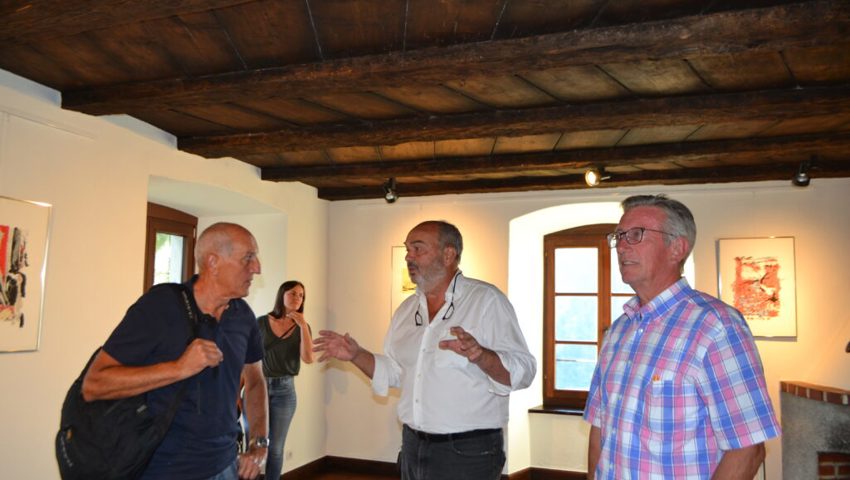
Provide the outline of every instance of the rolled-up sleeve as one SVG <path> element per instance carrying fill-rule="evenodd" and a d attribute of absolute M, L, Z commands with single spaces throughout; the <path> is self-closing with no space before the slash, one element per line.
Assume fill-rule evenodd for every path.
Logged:
<path fill-rule="evenodd" d="M 375 363 L 371 385 L 374 393 L 379 396 L 387 396 L 390 388 L 396 388 L 400 387 L 401 381 L 401 368 L 397 362 L 392 358 L 393 354 L 393 337 L 394 331 L 391 327 L 387 333 L 384 340 L 383 345 L 384 354 L 374 354 Z M 396 315 L 393 315 L 393 322 L 396 322 Z"/>
<path fill-rule="evenodd" d="M 497 395 L 508 396 L 512 391 L 527 388 L 531 384 L 536 374 L 536 359 L 530 352 L 519 325 L 514 309 L 506 297 L 499 295 L 491 304 L 491 311 L 484 318 L 491 320 L 494 326 L 492 346 L 487 347 L 495 352 L 510 375 L 511 385 L 509 386 L 500 383 L 490 378 L 490 391 Z"/>
<path fill-rule="evenodd" d="M 387 396 L 390 387 L 399 387 L 400 377 L 400 368 L 391 358 L 386 355 L 380 354 L 374 354 L 375 364 L 371 385 L 374 393 L 379 396 Z"/>
<path fill-rule="evenodd" d="M 497 354 L 501 360 L 503 365 L 510 373 L 511 385 L 509 386 L 497 382 L 491 378 L 491 392 L 495 394 L 504 396 L 509 395 L 512 391 L 527 388 L 531 383 L 536 373 L 536 360 L 530 354 L 519 352 L 502 352 L 496 351 Z"/>

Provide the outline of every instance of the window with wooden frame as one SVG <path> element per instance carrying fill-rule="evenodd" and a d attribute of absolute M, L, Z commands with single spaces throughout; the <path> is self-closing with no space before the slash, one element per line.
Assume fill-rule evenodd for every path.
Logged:
<path fill-rule="evenodd" d="M 194 248 L 197 225 L 197 217 L 175 209 L 152 203 L 148 203 L 146 238 L 144 288 L 146 292 L 152 285 L 168 282 L 182 282 L 188 280 L 194 272 Z"/>
<path fill-rule="evenodd" d="M 544 236 L 544 363 L 544 407 L 555 408 L 584 409 L 586 399 L 604 332 L 622 312 L 622 306 L 634 294 L 630 287 L 622 283 L 616 258 L 616 251 L 608 246 L 606 236 L 616 228 L 616 224 L 599 224 L 577 227 Z"/>

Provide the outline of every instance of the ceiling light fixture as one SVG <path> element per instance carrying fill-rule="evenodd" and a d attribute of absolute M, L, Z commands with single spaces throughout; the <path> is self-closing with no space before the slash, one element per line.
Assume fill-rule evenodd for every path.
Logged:
<path fill-rule="evenodd" d="M 801 162 L 796 173 L 792 178 L 792 184 L 799 187 L 805 187 L 810 184 L 811 178 L 808 173 L 811 166 L 811 162 L 807 160 Z"/>
<path fill-rule="evenodd" d="M 383 185 L 384 198 L 387 203 L 394 203 L 398 198 L 396 179 L 392 177 L 387 179 L 387 180 Z"/>
<path fill-rule="evenodd" d="M 604 176 L 604 169 L 599 169 L 592 167 L 586 170 L 584 175 L 585 181 L 588 186 L 593 187 L 598 186 L 601 181 L 606 180 L 610 178 L 610 176 Z"/>

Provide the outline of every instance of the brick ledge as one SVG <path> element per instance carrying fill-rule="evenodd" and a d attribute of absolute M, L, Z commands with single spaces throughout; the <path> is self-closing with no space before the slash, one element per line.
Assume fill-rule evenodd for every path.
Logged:
<path fill-rule="evenodd" d="M 850 406 L 850 390 L 847 390 L 794 381 L 780 381 L 781 391 L 787 393 L 812 400 L 846 406 Z"/>

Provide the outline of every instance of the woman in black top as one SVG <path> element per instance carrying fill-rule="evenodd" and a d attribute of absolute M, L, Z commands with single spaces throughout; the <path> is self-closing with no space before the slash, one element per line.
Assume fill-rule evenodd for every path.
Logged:
<path fill-rule="evenodd" d="M 264 351 L 263 370 L 267 380 L 269 400 L 269 447 L 265 475 L 266 480 L 278 480 L 282 470 L 285 439 L 296 408 L 296 394 L 294 386 L 294 376 L 299 373 L 301 361 L 310 364 L 313 360 L 311 329 L 303 316 L 305 293 L 305 287 L 300 281 L 286 281 L 279 287 L 274 308 L 270 313 L 258 318 L 259 328 L 263 338 Z"/>

